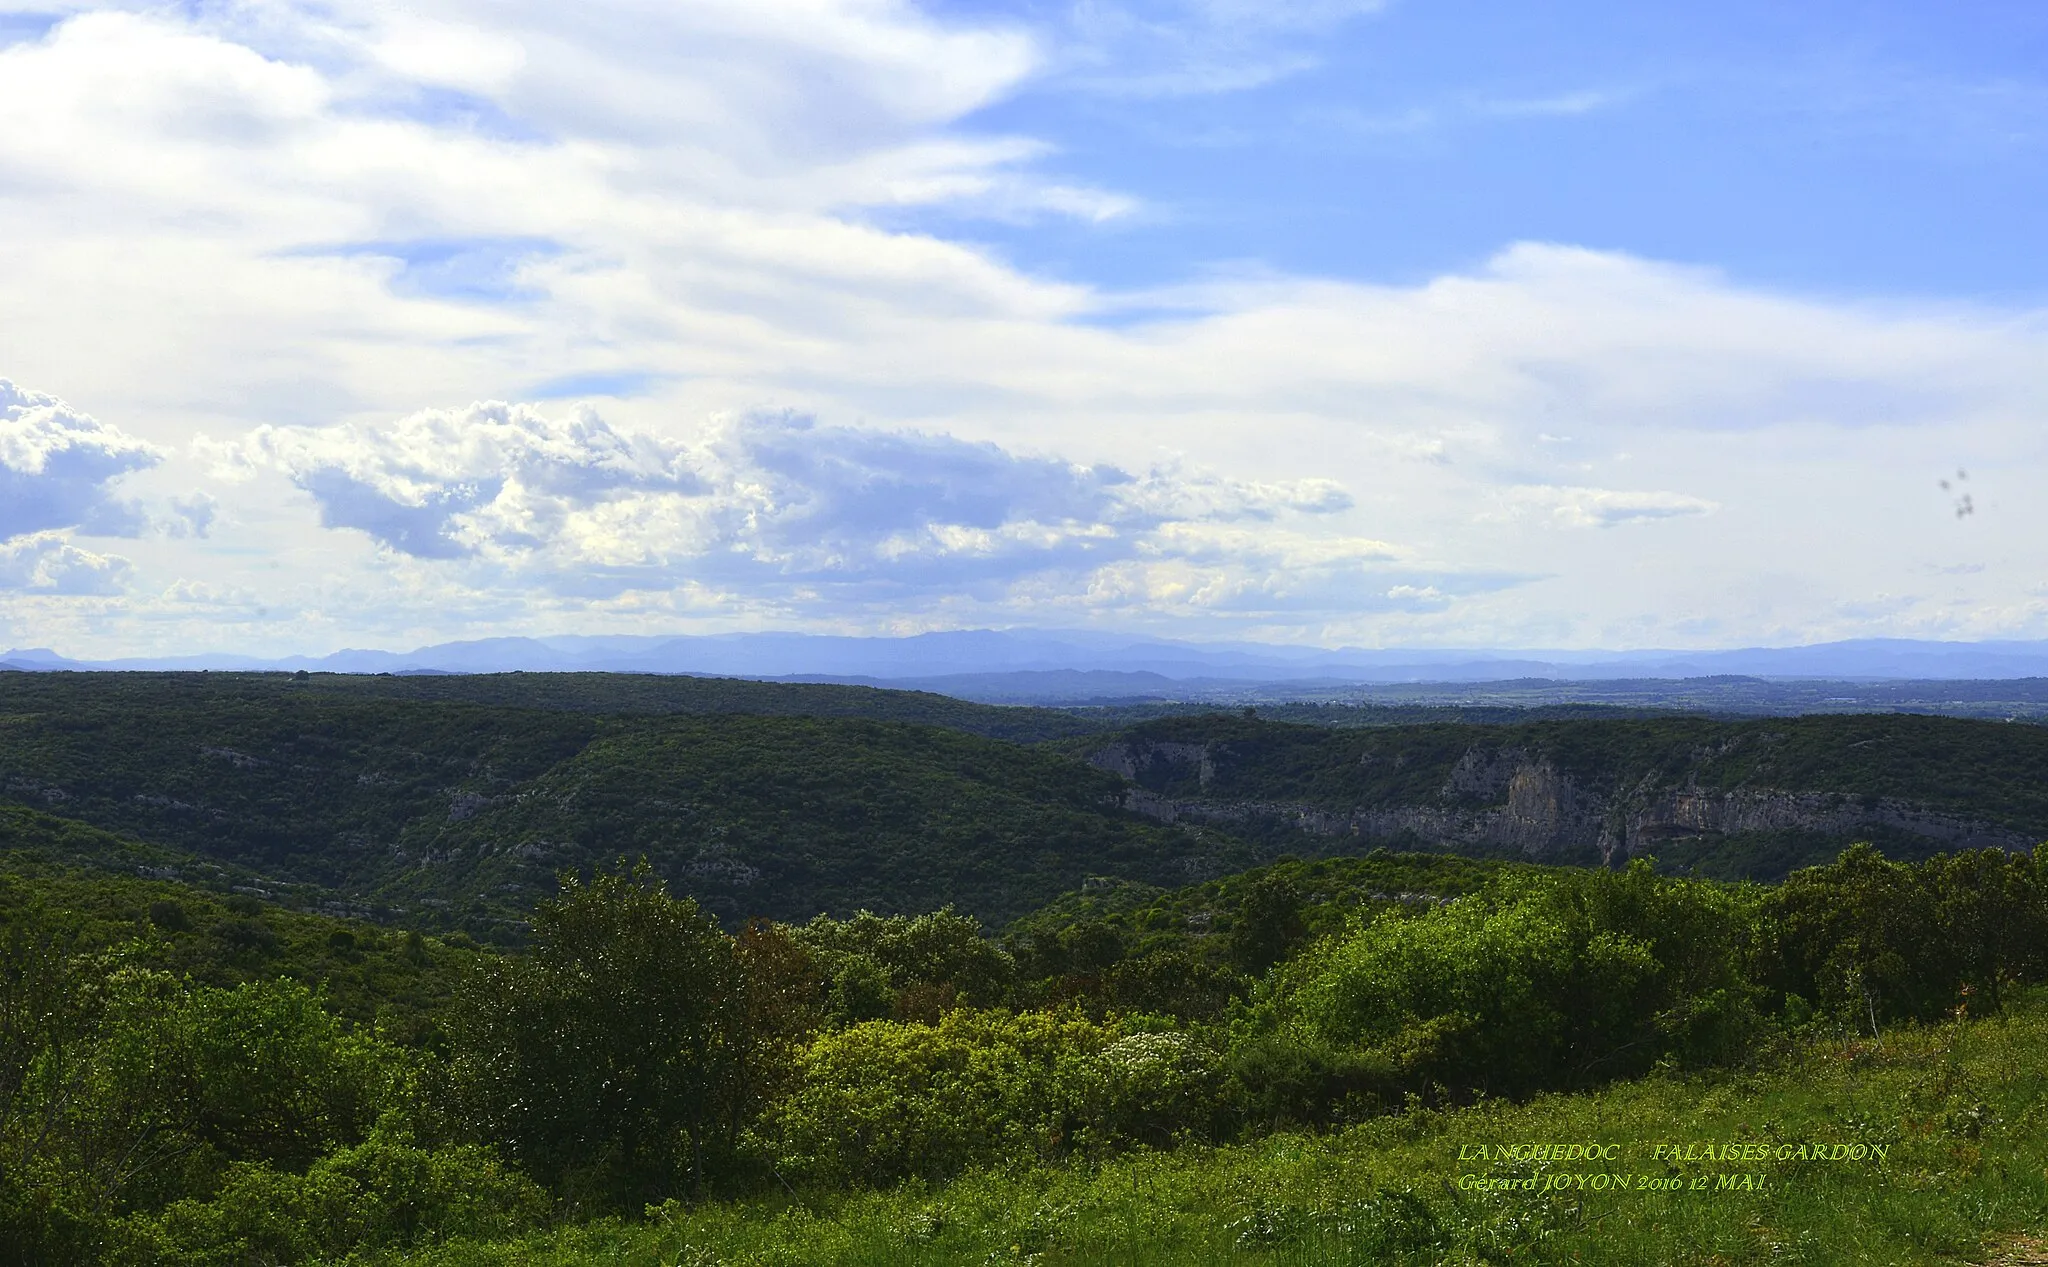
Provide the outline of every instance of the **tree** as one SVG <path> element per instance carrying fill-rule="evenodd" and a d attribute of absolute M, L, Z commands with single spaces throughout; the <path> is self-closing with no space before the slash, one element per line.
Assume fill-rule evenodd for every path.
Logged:
<path fill-rule="evenodd" d="M 1231 959 L 1242 970 L 1252 974 L 1262 973 L 1287 955 L 1305 934 L 1300 896 L 1293 882 L 1285 877 L 1264 875 L 1247 884 L 1230 929 L 1228 947 Z"/>
<path fill-rule="evenodd" d="M 1941 922 L 1954 941 L 1963 985 L 1982 995 L 1987 1010 L 1996 1012 L 2002 1005 L 2002 983 L 2036 977 L 2041 966 L 2043 936 L 2048 924 L 2037 873 L 2041 852 L 2021 854 L 1990 848 L 1938 856 L 1923 864 Z"/>
<path fill-rule="evenodd" d="M 797 1084 L 769 1112 L 758 1140 L 783 1172 L 826 1183 L 885 1184 L 916 1175 L 937 1181 L 971 1165 L 1063 1153 L 1086 1131 L 1102 1097 L 1105 1072 L 1098 1057 L 1122 1033 L 1072 1013 L 960 1009 L 951 1010 L 935 1023 L 868 1021 L 821 1035 L 802 1053 Z"/>
<path fill-rule="evenodd" d="M 1233 1000 L 1245 994 L 1252 984 L 1247 978 L 1225 967 L 1210 964 L 1183 950 L 1169 949 L 1120 962 L 1106 974 L 1104 985 L 1107 996 L 1116 1007 L 1128 1011 L 1172 1014 L 1185 1020 L 1212 1020 L 1220 1016 Z"/>
<path fill-rule="evenodd" d="M 745 1007 L 741 960 L 731 939 L 689 898 L 674 898 L 645 862 L 584 884 L 565 877 L 563 895 L 535 912 L 533 950 L 526 958 L 487 961 L 466 984 L 457 1001 L 454 1027 L 459 1075 L 486 1123 L 536 1172 L 579 1202 L 623 1208 L 668 1194 L 685 1181 L 693 1193 L 703 1178 L 706 1147 L 729 1143 L 731 1116 L 720 1111 L 737 1078 Z"/>
<path fill-rule="evenodd" d="M 749 920 L 735 939 L 741 990 L 734 1034 L 737 1052 L 731 1068 L 732 1080 L 723 1098 L 725 1137 L 734 1140 L 793 1079 L 804 1045 L 826 1019 L 826 983 L 815 956 L 784 926 L 762 919 Z"/>
<path fill-rule="evenodd" d="M 1775 947 L 1765 962 L 1777 988 L 1807 999 L 1875 1031 L 1883 1021 L 1905 1018 L 1934 1019 L 1954 1003 L 1959 949 L 1948 934 L 1921 870 L 1886 858 L 1868 843 L 1857 843 L 1842 853 L 1834 863 L 1795 872 L 1769 896 Z"/>
<path fill-rule="evenodd" d="M 1015 981 L 1016 966 L 1011 956 L 983 937 L 978 922 L 949 908 L 917 916 L 879 916 L 863 909 L 844 922 L 820 915 L 791 934 L 818 956 L 829 974 L 837 978 L 839 962 L 851 956 L 864 956 L 885 971 L 891 987 L 898 989 L 911 985 L 947 985 L 962 1004 L 986 1007 L 1002 1000 Z"/>
<path fill-rule="evenodd" d="M 64 1120 L 85 1089 L 88 1070 L 76 1052 L 91 1028 L 82 985 L 67 960 L 69 947 L 37 902 L 9 913 L 0 910 L 0 1261 L 60 1261 L 77 1254 L 88 1237 L 98 1195 L 90 1184 L 74 1183 L 51 1141 L 62 1141 Z"/>

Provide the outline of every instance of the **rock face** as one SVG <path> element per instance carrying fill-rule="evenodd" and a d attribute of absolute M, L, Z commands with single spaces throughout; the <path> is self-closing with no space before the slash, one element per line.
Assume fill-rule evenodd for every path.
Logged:
<path fill-rule="evenodd" d="M 1138 782 L 1147 774 L 1156 771 L 1179 773 L 1191 767 L 1200 785 L 1206 787 L 1214 780 L 1213 744 L 1160 741 L 1115 743 L 1097 750 L 1088 757 L 1090 764 L 1119 775 L 1129 781 Z"/>
<path fill-rule="evenodd" d="M 1211 823 L 1223 827 L 1260 820 L 1285 822 L 1314 835 L 1360 841 L 1416 839 L 1455 851 L 1511 851 L 1538 858 L 1595 851 L 1607 863 L 1649 851 L 1662 841 L 1756 832 L 1794 830 L 1844 836 L 1875 830 L 1919 836 L 1938 848 L 2030 848 L 2034 841 L 2023 833 L 1898 799 L 1746 786 L 1728 790 L 1701 788 L 1693 774 L 1672 785 L 1651 774 L 1608 794 L 1581 785 L 1541 755 L 1517 748 L 1471 748 L 1453 766 L 1432 803 L 1365 803 L 1345 808 L 1276 801 L 1169 796 L 1134 785 L 1147 772 L 1184 784 L 1190 773 L 1204 790 L 1215 782 L 1225 756 L 1211 744 L 1123 742 L 1108 745 L 1089 756 L 1090 763 L 1134 782 L 1124 795 L 1125 808 L 1161 821 Z"/>

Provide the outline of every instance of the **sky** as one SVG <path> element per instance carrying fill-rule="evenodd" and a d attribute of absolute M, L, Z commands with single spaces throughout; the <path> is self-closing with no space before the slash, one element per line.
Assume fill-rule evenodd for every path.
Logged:
<path fill-rule="evenodd" d="M 819 0 L 80 3 L 0 0 L 0 644 L 92 655 L 321 652 L 504 635 L 1050 628 L 1361 647 L 1719 648 L 1867 637 L 2048 638 L 2048 179 L 2048 8 L 2030 0 L 1683 4 L 1429 0 L 946 2 Z"/>

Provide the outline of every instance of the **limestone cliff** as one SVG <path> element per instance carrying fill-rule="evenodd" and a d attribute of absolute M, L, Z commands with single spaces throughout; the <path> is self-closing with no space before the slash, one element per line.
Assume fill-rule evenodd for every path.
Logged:
<path fill-rule="evenodd" d="M 1519 747 L 1471 746 L 1452 766 L 1433 796 L 1338 805 L 1210 794 L 1229 770 L 1228 744 L 1118 740 L 1091 753 L 1089 763 L 1130 780 L 1124 799 L 1126 808 L 1164 822 L 1210 823 L 1226 828 L 1259 820 L 1284 822 L 1316 836 L 1359 842 L 1411 840 L 1460 851 L 1514 851 L 1536 859 L 1594 851 L 1610 862 L 1650 851 L 1661 842 L 1789 830 L 1845 837 L 1877 831 L 1921 838 L 1934 848 L 2030 848 L 2035 841 L 2023 832 L 1900 799 L 1748 785 L 1725 789 L 1701 787 L 1696 769 L 1681 774 L 1616 772 L 1605 790 L 1583 785 L 1542 753 Z"/>

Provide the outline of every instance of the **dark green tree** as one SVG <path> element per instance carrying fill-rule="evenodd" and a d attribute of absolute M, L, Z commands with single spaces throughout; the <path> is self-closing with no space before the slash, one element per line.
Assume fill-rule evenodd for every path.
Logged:
<path fill-rule="evenodd" d="M 891 1016 L 929 1021 L 955 1006 L 989 1006 L 1004 1001 L 1015 982 L 1017 968 L 1012 956 L 983 937 L 978 922 L 949 908 L 917 916 L 879 916 L 863 909 L 844 922 L 821 915 L 789 933 L 814 956 L 830 987 L 831 1011 L 835 1020 L 848 1021 Z"/>
<path fill-rule="evenodd" d="M 1120 962 L 1105 975 L 1105 992 L 1112 1003 L 1122 1010 L 1170 1014 L 1186 1020 L 1215 1020 L 1237 998 L 1247 993 L 1253 982 L 1228 968 L 1211 964 L 1186 951 L 1171 949 Z"/>
<path fill-rule="evenodd" d="M 82 985 L 66 960 L 70 947 L 38 902 L 0 913 L 0 1262 L 60 1261 L 79 1252 L 89 1236 L 97 1195 L 88 1184 L 73 1183 L 50 1143 L 61 1138 L 63 1121 L 84 1090 L 86 1071 L 77 1051 L 90 1030 Z"/>
<path fill-rule="evenodd" d="M 1763 962 L 1774 987 L 1818 1003 L 1843 1018 L 1874 1031 L 1885 1021 L 1905 1018 L 1932 1019 L 1952 1005 L 1957 982 L 1957 949 L 1940 928 L 1941 919 L 1923 876 L 1914 866 L 1886 859 L 1871 844 L 1859 843 L 1844 851 L 1835 863 L 1794 872 L 1770 897 L 1772 945 Z"/>
<path fill-rule="evenodd" d="M 1997 1011 L 2002 1007 L 2006 983 L 2040 978 L 2048 932 L 2048 912 L 2039 880 L 2040 850 L 2031 855 L 1990 848 L 1934 856 L 1917 867 L 1930 895 L 1942 941 L 1947 946 L 1946 965 L 1956 978 L 1955 984 L 1980 1010 Z"/>
<path fill-rule="evenodd" d="M 732 1115 L 723 1111 L 744 1055 L 739 1038 L 745 1014 L 742 962 L 733 942 L 691 899 L 672 897 L 645 861 L 584 884 L 565 877 L 563 895 L 535 911 L 532 953 L 523 958 L 486 961 L 465 985 L 456 1004 L 454 1023 L 458 1075 L 488 1129 L 537 1174 L 579 1204 L 629 1208 L 702 1183 L 708 1151 L 726 1144 Z"/>
<path fill-rule="evenodd" d="M 824 1024 L 828 1013 L 827 982 L 815 957 L 785 926 L 757 918 L 744 925 L 734 940 L 739 969 L 740 994 L 733 1032 L 735 1056 L 730 1069 L 732 1081 L 722 1098 L 724 1139 L 734 1139 L 791 1083 L 805 1042 Z"/>
<path fill-rule="evenodd" d="M 1290 879 L 1269 875 L 1258 878 L 1246 886 L 1229 933 L 1228 948 L 1232 962 L 1246 973 L 1260 974 L 1285 957 L 1305 934 L 1300 894 Z"/>
<path fill-rule="evenodd" d="M 1059 940 L 1066 959 L 1068 973 L 1098 978 L 1123 959 L 1125 951 L 1124 939 L 1116 928 L 1100 920 L 1086 920 L 1061 931 Z"/>

